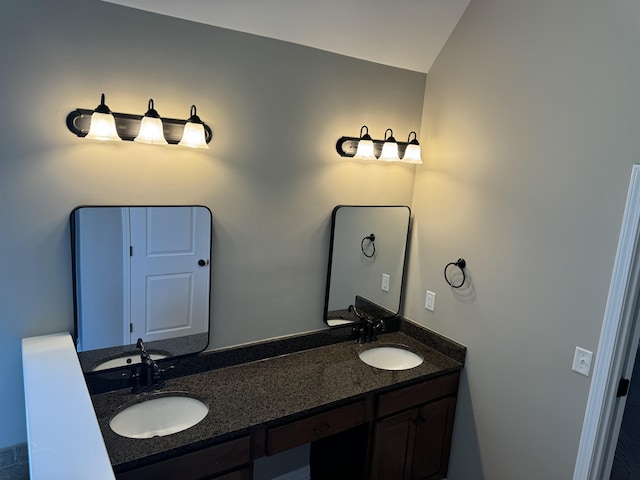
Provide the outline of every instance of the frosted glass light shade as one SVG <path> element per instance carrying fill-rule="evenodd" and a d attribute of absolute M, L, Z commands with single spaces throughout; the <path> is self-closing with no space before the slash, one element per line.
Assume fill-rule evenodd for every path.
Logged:
<path fill-rule="evenodd" d="M 387 161 L 389 162 L 400 161 L 397 142 L 393 136 L 393 132 L 390 128 L 385 131 L 385 139 L 383 145 L 381 154 L 379 160 Z M 389 136 L 387 138 L 387 132 L 389 132 Z"/>
<path fill-rule="evenodd" d="M 356 153 L 353 158 L 357 160 L 376 160 L 374 152 L 374 142 L 370 139 L 360 139 L 358 143 L 358 147 L 357 148 Z"/>
<path fill-rule="evenodd" d="M 190 116 L 185 125 L 183 131 L 183 135 L 181 140 L 178 145 L 191 147 L 192 148 L 198 148 L 207 149 L 209 148 L 206 141 L 206 135 L 204 125 L 202 121 L 198 116 L 196 106 L 192 104 L 190 112 Z"/>
<path fill-rule="evenodd" d="M 209 147 L 206 142 L 204 126 L 205 125 L 189 122 L 185 124 L 182 140 L 177 145 L 197 148 L 208 149 Z"/>
<path fill-rule="evenodd" d="M 163 128 L 161 119 L 147 116 L 142 118 L 139 133 L 133 141 L 150 144 L 168 144 L 164 136 Z"/>
<path fill-rule="evenodd" d="M 371 137 L 368 133 L 368 127 L 365 125 L 361 127 L 358 145 L 355 154 L 353 158 L 356 160 L 376 160 L 374 149 L 374 143 Z"/>
<path fill-rule="evenodd" d="M 391 162 L 396 161 L 400 161 L 398 150 L 398 144 L 394 141 L 385 141 L 383 145 L 382 151 L 379 160 L 382 160 Z"/>
<path fill-rule="evenodd" d="M 117 133 L 114 116 L 110 113 L 102 113 L 95 111 L 97 112 L 92 113 L 89 131 L 85 138 L 88 139 L 106 141 L 121 141 L 121 139 Z"/>
<path fill-rule="evenodd" d="M 415 164 L 422 164 L 421 155 L 421 147 L 417 144 L 409 143 L 406 148 L 402 161 L 406 163 Z"/>

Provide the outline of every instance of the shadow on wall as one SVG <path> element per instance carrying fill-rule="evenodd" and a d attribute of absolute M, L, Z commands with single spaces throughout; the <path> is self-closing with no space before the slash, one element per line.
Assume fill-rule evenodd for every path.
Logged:
<path fill-rule="evenodd" d="M 452 444 L 456 449 L 451 451 L 448 473 L 449 478 L 476 480 L 485 480 L 484 469 L 482 463 L 474 413 L 473 408 L 473 403 L 470 398 L 470 390 L 466 370 L 463 368 L 461 372 Z M 463 463 L 456 460 L 462 457 L 466 458 Z M 464 449 L 464 453 L 460 452 Z"/>

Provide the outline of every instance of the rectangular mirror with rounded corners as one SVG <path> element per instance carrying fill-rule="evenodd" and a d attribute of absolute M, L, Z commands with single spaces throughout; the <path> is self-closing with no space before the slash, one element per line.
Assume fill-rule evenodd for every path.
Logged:
<path fill-rule="evenodd" d="M 349 324 L 360 320 L 349 307 L 354 306 L 361 312 L 379 318 L 390 318 L 396 316 L 400 310 L 411 213 L 409 206 L 366 206 L 338 205 L 332 212 L 331 238 L 326 289 L 324 320 L 330 326 Z"/>
<path fill-rule="evenodd" d="M 210 210 L 203 206 L 81 206 L 73 210 L 70 216 L 74 291 L 75 341 L 82 368 L 85 373 L 103 371 L 140 363 L 140 350 L 136 348 L 137 339 L 142 339 L 149 354 L 156 360 L 177 357 L 200 352 L 208 347 L 209 335 L 212 219 Z"/>

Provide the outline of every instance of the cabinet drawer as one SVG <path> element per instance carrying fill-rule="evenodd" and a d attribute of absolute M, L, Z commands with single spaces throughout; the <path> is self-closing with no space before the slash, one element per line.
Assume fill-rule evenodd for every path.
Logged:
<path fill-rule="evenodd" d="M 150 465 L 120 473 L 116 475 L 118 480 L 128 480 L 161 479 L 192 480 L 206 478 L 210 478 L 214 475 L 250 463 L 251 440 L 249 436 L 238 439 L 172 458 L 160 461 Z M 241 477 L 233 476 L 229 478 L 243 478 Z"/>
<path fill-rule="evenodd" d="M 346 406 L 341 407 L 272 429 L 267 432 L 267 455 L 271 455 L 341 432 L 365 423 L 366 419 L 366 402 L 362 400 Z"/>
<path fill-rule="evenodd" d="M 398 389 L 387 393 L 381 394 L 378 398 L 377 413 L 377 417 L 382 417 L 438 399 L 443 397 L 457 394 L 459 382 L 459 372 L 454 372 L 422 383 Z"/>

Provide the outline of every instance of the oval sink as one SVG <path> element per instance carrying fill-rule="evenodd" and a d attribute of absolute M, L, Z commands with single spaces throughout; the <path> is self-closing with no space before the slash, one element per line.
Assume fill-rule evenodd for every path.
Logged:
<path fill-rule="evenodd" d="M 204 419 L 208 413 L 209 409 L 205 403 L 193 397 L 177 395 L 155 397 L 132 405 L 122 410 L 111 419 L 110 426 L 115 433 L 128 438 L 151 438 L 157 436 L 165 436 L 185 430 L 195 425 Z"/>
<path fill-rule="evenodd" d="M 108 369 L 133 365 L 140 363 L 140 353 L 133 353 L 131 354 L 125 355 L 107 360 L 98 364 L 93 367 L 92 371 L 100 371 Z M 151 358 L 154 360 L 160 360 L 165 358 L 169 355 L 167 355 L 160 353 L 150 353 Z"/>
<path fill-rule="evenodd" d="M 367 349 L 363 351 L 359 354 L 359 358 L 365 363 L 373 367 L 386 370 L 404 370 L 414 368 L 420 365 L 424 361 L 422 357 L 403 346 L 380 346 Z"/>

